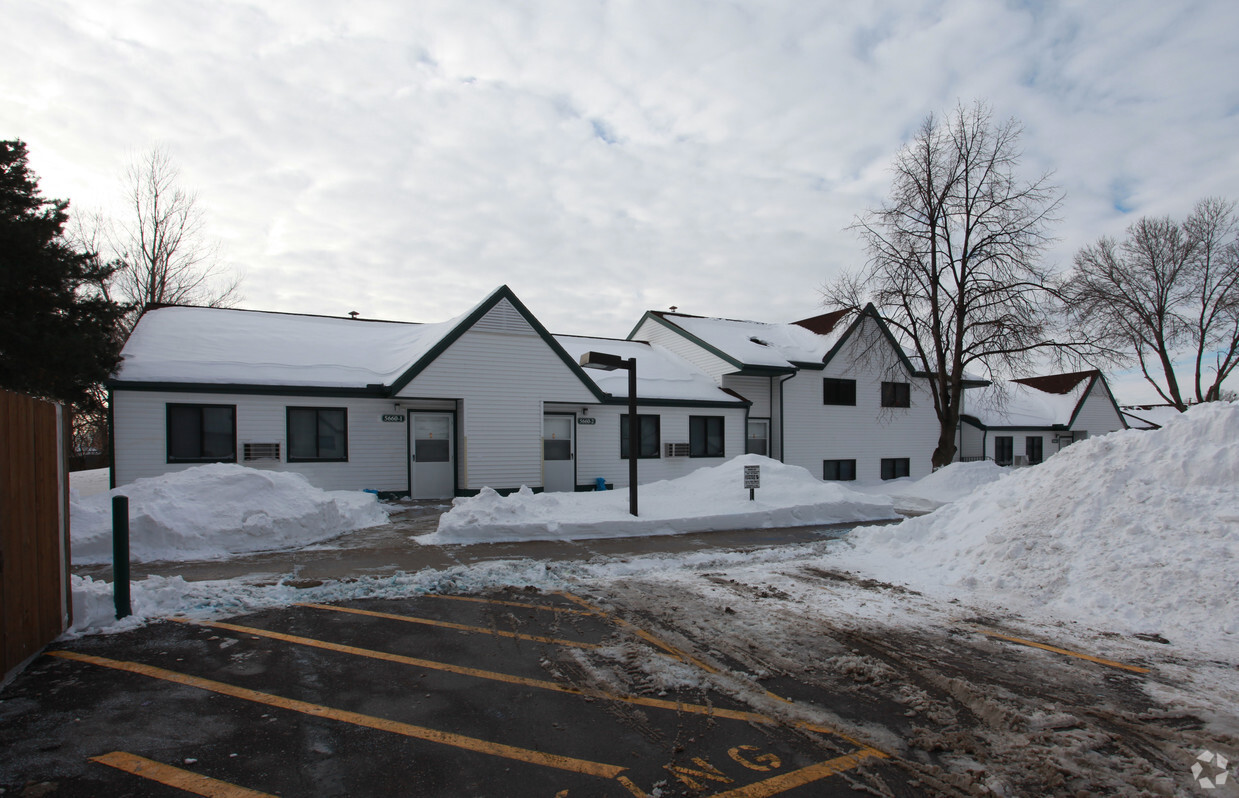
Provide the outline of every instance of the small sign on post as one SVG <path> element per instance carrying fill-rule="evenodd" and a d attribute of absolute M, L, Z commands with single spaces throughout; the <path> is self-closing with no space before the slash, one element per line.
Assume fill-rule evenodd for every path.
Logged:
<path fill-rule="evenodd" d="M 744 468 L 744 487 L 750 491 L 750 501 L 754 500 L 754 489 L 760 487 L 760 465 L 746 465 Z"/>

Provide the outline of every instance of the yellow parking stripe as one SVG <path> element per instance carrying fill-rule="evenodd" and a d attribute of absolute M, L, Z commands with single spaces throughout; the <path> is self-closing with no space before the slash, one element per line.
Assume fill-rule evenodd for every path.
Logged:
<path fill-rule="evenodd" d="M 65 650 L 47 652 L 52 656 L 78 661 L 180 684 L 265 705 L 302 713 L 313 717 L 324 718 L 480 753 L 568 771 L 607 778 L 615 778 L 626 770 L 622 767 L 527 749 L 456 734 L 270 694 L 139 663 L 114 660 Z"/>
<path fill-rule="evenodd" d="M 594 606 L 585 600 L 567 592 L 561 592 L 557 594 L 588 609 L 593 613 L 609 620 L 631 631 L 664 651 L 681 660 L 693 664 L 709 673 L 716 674 L 718 670 L 648 632 L 611 613 Z M 791 725 L 810 731 L 832 735 L 858 746 L 863 750 L 873 751 L 872 755 L 886 758 L 887 754 L 837 730 L 806 721 L 796 721 Z M 762 691 L 767 697 L 791 705 L 792 701 L 767 690 Z"/>
<path fill-rule="evenodd" d="M 796 770 L 725 792 L 715 794 L 712 798 L 766 798 L 822 779 L 853 768 L 866 759 L 873 758 L 888 758 L 887 755 L 871 747 L 867 747 L 862 750 L 821 763 Z"/>
<path fill-rule="evenodd" d="M 273 798 L 273 796 L 185 770 L 126 752 L 116 751 L 99 756 L 91 757 L 90 761 L 105 765 L 193 794 L 210 798 Z"/>
<path fill-rule="evenodd" d="M 1004 640 L 1026 646 L 1040 649 L 1136 673 L 1149 673 L 1150 669 L 1145 667 L 1130 665 L 1061 648 L 984 629 L 977 629 L 983 634 L 990 637 Z"/>
<path fill-rule="evenodd" d="M 496 681 L 602 700 L 608 700 L 661 709 L 769 725 L 778 724 L 777 719 L 759 713 L 639 696 L 624 695 L 566 685 L 555 682 L 513 675 L 368 649 L 223 622 L 195 621 L 171 617 L 173 621 L 278 640 L 295 644 L 466 676 Z M 795 722 L 795 727 L 826 734 L 841 736 L 834 730 L 806 722 Z"/>
<path fill-rule="evenodd" d="M 643 639 L 684 662 L 692 664 L 711 674 L 718 674 L 719 670 L 667 642 L 623 619 L 594 606 L 582 599 L 562 591 L 560 595 L 579 604 L 597 614 L 633 632 Z M 765 689 L 764 694 L 769 698 L 785 703 L 792 703 L 790 700 Z"/>
<path fill-rule="evenodd" d="M 561 591 L 559 595 L 585 608 L 592 614 L 596 615 L 624 628 L 681 661 L 692 664 L 711 674 L 719 673 L 717 669 L 659 638 L 643 629 L 632 624 L 624 619 L 596 607 L 580 597 Z"/>
<path fill-rule="evenodd" d="M 602 648 L 599 644 L 568 640 L 545 636 L 533 635 L 430 619 L 391 613 L 387 613 L 340 606 L 312 603 L 302 603 L 297 606 L 368 616 L 470 632 L 545 643 L 556 645 L 592 649 Z"/>
<path fill-rule="evenodd" d="M 524 602 L 467 596 L 428 593 L 419 595 L 419 598 L 432 598 L 518 607 L 526 609 L 547 611 L 559 613 L 589 616 L 595 614 L 585 610 Z"/>

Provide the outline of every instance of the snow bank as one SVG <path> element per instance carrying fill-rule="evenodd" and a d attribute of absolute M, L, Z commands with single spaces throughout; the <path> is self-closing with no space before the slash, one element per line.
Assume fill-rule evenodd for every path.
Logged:
<path fill-rule="evenodd" d="M 638 519 L 628 514 L 628 490 L 580 493 L 534 493 L 527 488 L 506 497 L 486 488 L 475 497 L 454 499 L 452 509 L 441 517 L 436 532 L 417 538 L 421 543 L 442 544 L 529 540 L 610 538 L 752 528 L 769 528 L 867 521 L 896 518 L 889 497 L 863 495 L 835 483 L 824 483 L 804 469 L 757 455 L 742 455 L 713 468 L 701 468 L 682 478 L 640 485 Z M 742 485 L 744 465 L 761 465 L 761 485 L 753 502 Z"/>
<path fill-rule="evenodd" d="M 1183 647 L 1239 657 L 1239 615 L 1233 602 L 1239 588 L 1239 403 L 1213 403 L 1194 408 L 1157 431 L 1122 431 L 1077 443 L 1036 467 L 1020 469 L 931 514 L 889 527 L 857 529 L 850 536 L 854 549 L 841 555 L 842 562 L 888 579 L 902 581 L 928 593 L 984 601 L 1016 611 L 1078 620 L 1095 627 L 1159 634 Z"/>
<path fill-rule="evenodd" d="M 71 472 L 69 476 L 71 495 L 75 494 L 80 499 L 107 491 L 110 484 L 110 468 L 103 468 L 93 469 Z"/>
<path fill-rule="evenodd" d="M 712 571 L 739 566 L 758 567 L 803 562 L 822 553 L 821 547 L 834 541 L 762 548 L 755 550 L 706 550 L 668 554 L 653 554 L 614 559 L 566 560 L 505 559 L 475 562 L 442 569 L 427 568 L 416 572 L 327 582 L 308 588 L 285 582 L 255 584 L 239 579 L 199 581 L 187 581 L 181 577 L 152 576 L 131 582 L 132 615 L 118 622 L 114 616 L 113 583 L 87 577 L 71 576 L 75 620 L 65 637 L 122 632 L 152 621 L 175 616 L 196 619 L 227 617 L 300 603 L 330 603 L 366 598 L 396 599 L 428 594 L 473 594 L 501 588 L 537 588 L 544 591 L 579 590 L 582 584 L 598 580 L 626 580 L 636 577 L 692 571 Z"/>
<path fill-rule="evenodd" d="M 331 538 L 345 532 L 387 522 L 387 513 L 373 494 L 350 491 L 324 491 L 313 486 L 299 473 L 255 470 L 234 464 L 209 464 L 134 482 L 103 494 L 71 498 L 72 557 L 76 564 L 111 562 L 111 497 L 118 494 L 130 497 L 130 559 L 137 561 L 218 559 L 232 554 L 297 547 Z"/>
<path fill-rule="evenodd" d="M 986 460 L 968 463 L 952 463 L 918 480 L 900 480 L 888 487 L 887 491 L 892 497 L 898 510 L 908 512 L 929 512 L 949 503 L 959 500 L 983 486 L 993 482 L 1011 473 L 1011 469 L 996 465 L 993 461 Z"/>

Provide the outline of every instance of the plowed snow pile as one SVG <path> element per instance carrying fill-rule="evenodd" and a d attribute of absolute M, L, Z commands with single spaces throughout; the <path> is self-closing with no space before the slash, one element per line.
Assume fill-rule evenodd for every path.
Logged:
<path fill-rule="evenodd" d="M 387 522 L 387 513 L 373 494 L 357 491 L 322 491 L 297 473 L 262 471 L 233 464 L 209 464 L 134 482 L 111 491 L 83 498 L 74 495 L 71 501 L 71 550 L 74 563 L 103 563 L 112 561 L 112 495 L 128 495 L 130 507 L 130 554 L 134 561 L 215 559 L 238 553 L 298 547 L 335 537 L 345 532 Z"/>
<path fill-rule="evenodd" d="M 1038 466 L 1020 469 L 931 514 L 893 526 L 857 529 L 849 536 L 854 549 L 841 554 L 843 564 L 912 586 L 929 594 L 979 600 L 1024 613 L 1079 620 L 1097 628 L 1160 634 L 1180 646 L 1239 657 L 1239 561 L 1239 403 L 1213 403 L 1196 407 L 1157 431 L 1123 431 L 1076 443 Z"/>
<path fill-rule="evenodd" d="M 958 462 L 939 469 L 919 480 L 898 480 L 889 486 L 888 491 L 895 501 L 896 509 L 907 512 L 928 512 L 968 495 L 980 487 L 1009 475 L 1012 469 L 999 466 L 990 460 L 964 463 Z"/>
<path fill-rule="evenodd" d="M 752 528 L 770 528 L 890 519 L 896 517 L 889 497 L 859 494 L 837 483 L 823 483 L 806 470 L 757 455 L 741 455 L 713 468 L 701 468 L 681 478 L 640 485 L 638 519 L 629 514 L 628 489 L 600 492 L 535 494 L 527 488 L 506 497 L 486 488 L 475 497 L 454 499 L 452 509 L 441 517 L 436 533 L 415 538 L 422 543 L 442 544 L 522 540 L 606 538 Z M 752 502 L 743 486 L 744 465 L 759 465 L 761 483 Z"/>

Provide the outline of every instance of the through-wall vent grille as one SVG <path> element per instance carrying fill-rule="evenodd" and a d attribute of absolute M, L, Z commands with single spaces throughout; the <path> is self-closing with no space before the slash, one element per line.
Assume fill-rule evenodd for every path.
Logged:
<path fill-rule="evenodd" d="M 243 443 L 243 460 L 247 462 L 262 461 L 280 461 L 280 445 L 277 441 L 276 443 Z"/>

